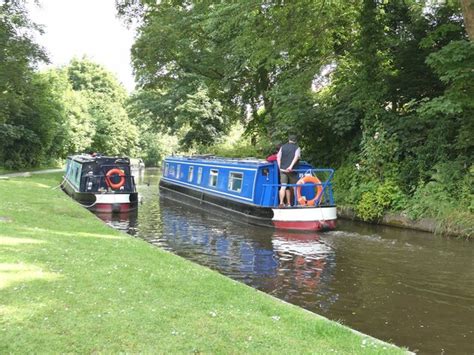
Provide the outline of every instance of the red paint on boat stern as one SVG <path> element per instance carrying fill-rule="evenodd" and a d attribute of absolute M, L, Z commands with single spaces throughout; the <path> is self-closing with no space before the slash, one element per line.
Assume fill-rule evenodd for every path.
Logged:
<path fill-rule="evenodd" d="M 115 203 L 113 204 L 99 203 L 94 206 L 95 211 L 100 212 L 109 212 L 107 213 L 114 212 L 120 212 L 120 213 L 124 212 L 128 212 L 131 210 L 130 203 Z"/>
<path fill-rule="evenodd" d="M 297 230 L 316 231 L 324 231 L 331 230 L 335 229 L 336 225 L 335 220 L 330 220 L 328 221 L 273 221 L 274 226 L 279 229 Z"/>

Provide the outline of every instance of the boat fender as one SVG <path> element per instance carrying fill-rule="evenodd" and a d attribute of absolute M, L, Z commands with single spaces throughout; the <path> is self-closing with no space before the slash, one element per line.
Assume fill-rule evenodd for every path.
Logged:
<path fill-rule="evenodd" d="M 118 168 L 113 168 L 108 171 L 105 178 L 107 185 L 114 190 L 117 190 L 121 188 L 125 183 L 125 172 L 122 170 Z M 117 183 L 113 183 L 111 179 L 112 175 L 117 175 L 121 178 L 120 179 Z"/>
<path fill-rule="evenodd" d="M 307 175 L 298 180 L 296 190 L 296 197 L 299 204 L 299 205 L 304 206 L 314 206 L 316 203 L 316 201 L 320 202 L 320 198 L 322 194 L 322 188 L 320 180 L 317 177 L 309 175 Z M 306 196 L 302 196 L 301 192 L 302 188 L 302 187 L 305 183 L 309 183 L 316 184 L 316 193 L 314 198 L 310 200 L 307 200 Z"/>

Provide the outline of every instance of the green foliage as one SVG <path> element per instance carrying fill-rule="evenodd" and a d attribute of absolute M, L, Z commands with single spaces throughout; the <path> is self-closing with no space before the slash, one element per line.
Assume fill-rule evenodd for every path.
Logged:
<path fill-rule="evenodd" d="M 359 181 L 360 175 L 359 171 L 355 162 L 355 158 L 353 156 L 348 158 L 346 163 L 340 166 L 337 170 L 334 176 L 333 186 L 334 192 L 334 197 L 338 204 L 343 205 L 348 205 L 352 206 L 356 204 L 360 198 L 360 194 L 357 194 L 353 186 L 359 186 Z"/>
<path fill-rule="evenodd" d="M 2 149 L 1 153 L 2 157 L 2 165 L 8 169 L 15 169 L 27 166 L 31 166 L 37 163 L 35 160 L 40 155 L 39 148 L 41 145 L 38 136 L 32 131 L 22 126 L 16 126 L 8 124 L 2 124 L 0 128 L 0 138 L 2 142 Z"/>
<path fill-rule="evenodd" d="M 131 123 L 123 104 L 114 100 L 109 96 L 101 93 L 93 92 L 87 92 L 89 104 L 89 114 L 94 118 L 95 131 L 90 148 L 90 150 L 101 152 L 108 155 L 126 155 L 135 153 L 136 142 L 138 138 L 138 133 L 136 127 Z"/>
<path fill-rule="evenodd" d="M 201 146 L 197 149 L 199 153 L 234 158 L 245 157 L 265 158 L 269 153 L 268 149 L 273 147 L 269 142 L 263 140 L 258 142 L 253 142 L 251 137 L 245 134 L 245 129 L 242 124 L 236 123 L 231 128 L 228 134 L 220 138 L 210 146 Z"/>
<path fill-rule="evenodd" d="M 399 210 L 405 205 L 405 197 L 395 182 L 391 181 L 387 181 L 381 185 L 375 187 L 369 191 L 363 192 L 359 201 L 356 206 L 356 213 L 363 221 L 374 221 L 380 219 L 388 209 Z"/>
<path fill-rule="evenodd" d="M 396 177 L 398 143 L 396 133 L 390 136 L 384 128 L 379 125 L 373 125 L 375 126 L 373 130 L 366 130 L 363 135 L 361 142 L 360 163 L 362 173 L 364 173 L 367 178 L 377 181 L 382 181 L 386 178 L 391 178 Z"/>
<path fill-rule="evenodd" d="M 194 144 L 205 145 L 210 145 L 227 129 L 228 125 L 222 111 L 222 106 L 219 101 L 210 99 L 207 88 L 200 86 L 194 94 L 188 94 L 186 100 L 175 108 L 177 115 L 177 125 L 180 127 L 190 126 L 185 135 L 179 142 L 184 148 L 191 148 Z"/>
<path fill-rule="evenodd" d="M 124 88 L 111 73 L 101 66 L 86 59 L 73 59 L 69 65 L 63 68 L 51 70 L 44 74 L 54 87 L 55 98 L 60 104 L 62 108 L 62 115 L 66 118 L 65 127 L 65 142 L 62 146 L 62 155 L 87 151 L 95 151 L 110 155 L 133 155 L 137 153 L 136 148 L 138 137 L 137 129 L 130 119 L 126 110 L 126 93 Z"/>
<path fill-rule="evenodd" d="M 450 43 L 437 52 L 432 54 L 427 58 L 427 62 L 439 76 L 441 81 L 447 85 L 443 94 L 429 101 L 423 101 L 418 110 L 420 117 L 433 125 L 432 131 L 435 136 L 443 132 L 442 137 L 431 137 L 430 142 L 443 143 L 439 149 L 443 156 L 449 159 L 457 158 L 460 154 L 468 164 L 474 153 L 474 144 L 472 138 L 474 134 L 474 122 L 472 118 L 474 114 L 474 73 L 472 69 L 474 65 L 474 42 L 456 41 Z M 439 142 L 443 137 L 449 141 Z"/>
<path fill-rule="evenodd" d="M 75 91 L 68 79 L 67 70 L 63 68 L 61 69 L 52 69 L 39 74 L 51 85 L 51 99 L 57 102 L 60 107 L 61 114 L 64 118 L 61 135 L 63 140 L 62 144 L 55 144 L 58 148 L 58 156 L 62 158 L 71 153 L 87 151 L 91 147 L 95 131 L 94 119 L 89 112 L 89 101 L 84 91 Z"/>
<path fill-rule="evenodd" d="M 471 209 L 470 211 L 457 210 L 453 210 L 449 213 L 441 217 L 440 223 L 438 225 L 436 232 L 440 234 L 444 234 L 455 235 L 468 239 L 474 238 L 474 214 Z"/>
<path fill-rule="evenodd" d="M 11 116 L 28 109 L 28 101 L 26 96 L 30 88 L 34 67 L 41 62 L 48 60 L 42 49 L 34 42 L 33 38 L 36 33 L 40 32 L 40 28 L 29 20 L 27 11 L 23 2 L 17 1 L 7 1 L 0 3 L 0 114 L 0 124 L 15 121 Z"/>
<path fill-rule="evenodd" d="M 64 142 L 63 128 L 64 118 L 61 114 L 60 107 L 56 101 L 51 100 L 52 90 L 48 83 L 40 75 L 32 74 L 30 86 L 25 89 L 24 96 L 25 102 L 22 110 L 11 114 L 8 121 L 3 126 L 1 135 L 2 139 L 0 149 L 0 156 L 5 167 L 15 169 L 32 166 L 36 166 L 42 162 L 57 157 L 58 150 Z"/>
<path fill-rule="evenodd" d="M 83 59 L 73 58 L 66 69 L 69 81 L 71 83 L 73 90 L 91 92 L 102 94 L 104 97 L 108 97 L 111 101 L 123 104 L 127 97 L 126 89 L 121 85 L 113 74 L 100 65 L 89 60 L 85 57 L 81 58 Z"/>
<path fill-rule="evenodd" d="M 55 103 L 48 99 L 49 87 L 34 74 L 34 67 L 40 62 L 48 60 L 42 50 L 32 39 L 35 33 L 39 32 L 39 27 L 30 21 L 26 10 L 22 2 L 8 2 L 0 3 L 0 133 L 0 165 L 10 168 L 18 168 L 37 164 L 48 154 L 60 123 L 57 113 Z"/>
<path fill-rule="evenodd" d="M 96 150 L 108 154 L 134 154 L 138 134 L 136 128 L 132 125 L 124 108 L 125 101 L 127 94 L 112 74 L 100 66 L 85 59 L 74 59 L 67 68 L 51 70 L 44 73 L 36 73 L 36 64 L 47 59 L 41 49 L 32 39 L 35 32 L 40 32 L 39 27 L 30 21 L 23 2 L 7 1 L 0 4 L 0 165 L 12 169 L 32 167 L 51 162 L 64 157 L 69 153 Z"/>
<path fill-rule="evenodd" d="M 343 23 L 351 24 L 352 7 L 337 1 L 327 6 L 324 1 L 305 1 L 284 3 L 268 2 L 262 5 L 261 1 L 252 0 L 245 2 L 192 2 L 185 6 L 179 2 L 165 1 L 157 3 L 142 1 L 143 7 L 127 2 L 118 6 L 122 15 L 142 21 L 132 52 L 137 77 L 144 90 L 153 94 L 160 107 L 154 106 L 154 117 L 160 123 L 168 120 L 168 128 L 175 129 L 176 121 L 181 126 L 183 120 L 179 118 L 180 111 L 174 111 L 174 107 L 180 107 L 203 87 L 207 88 L 208 101 L 220 105 L 226 123 L 218 122 L 215 128 L 216 132 L 225 131 L 234 120 L 248 121 L 247 132 L 251 135 L 265 136 L 271 139 L 281 139 L 298 120 L 306 120 L 306 114 L 312 113 L 311 84 L 314 76 L 325 62 L 321 57 L 332 55 L 332 35 L 336 33 L 339 40 L 350 32 L 350 27 L 338 26 Z M 188 139 L 202 143 L 202 134 L 191 134 Z M 206 135 L 209 130 L 205 123 L 197 125 Z M 188 117 L 189 128 L 195 122 Z"/>
<path fill-rule="evenodd" d="M 139 138 L 137 142 L 137 156 L 142 158 L 147 166 L 159 166 L 164 158 L 168 155 L 184 151 L 178 142 L 184 136 L 180 129 L 171 128 L 167 125 L 172 125 L 168 115 L 162 115 L 163 112 L 160 107 L 161 101 L 155 99 L 156 95 L 161 95 L 159 91 L 155 92 L 145 91 L 141 90 L 132 94 L 127 101 L 126 109 L 132 123 L 137 129 L 139 133 Z"/>
<path fill-rule="evenodd" d="M 152 133 L 153 132 L 145 132 L 140 135 L 140 146 L 141 150 L 138 156 L 142 157 L 146 166 L 159 166 L 165 157 L 180 151 L 180 147 L 178 143 L 178 138 L 175 136 Z"/>
<path fill-rule="evenodd" d="M 430 180 L 426 183 L 421 182 L 413 195 L 407 208 L 408 215 L 415 219 L 425 216 L 439 218 L 448 215 L 454 210 L 474 212 L 473 206 L 474 188 L 474 168 L 472 167 L 468 170 L 464 168 L 461 162 L 457 161 L 447 162 L 437 164 Z"/>

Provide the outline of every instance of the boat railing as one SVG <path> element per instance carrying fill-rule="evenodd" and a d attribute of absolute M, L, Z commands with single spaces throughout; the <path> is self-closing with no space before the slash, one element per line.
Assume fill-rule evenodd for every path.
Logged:
<path fill-rule="evenodd" d="M 298 181 L 305 176 L 316 176 L 321 183 L 314 183 L 306 182 L 303 184 L 264 184 L 263 186 L 264 190 L 261 196 L 260 204 L 270 207 L 275 207 L 279 205 L 279 191 L 282 186 L 293 189 L 292 198 L 292 206 L 298 206 L 299 204 L 297 200 L 296 188 L 300 187 L 311 188 L 312 186 L 316 189 L 319 185 L 321 188 L 321 192 L 314 202 L 314 206 L 321 206 L 334 205 L 333 191 L 331 182 L 334 175 L 334 169 L 324 168 L 317 168 L 313 169 L 298 169 L 292 170 L 298 174 Z M 270 195 L 272 197 L 269 204 L 265 204 L 264 197 Z"/>
<path fill-rule="evenodd" d="M 99 193 L 113 192 L 117 193 L 126 192 L 135 192 L 135 181 L 133 175 L 124 175 L 125 180 L 123 186 L 115 190 L 110 187 L 109 186 L 104 175 L 96 175 L 89 174 L 82 176 L 80 186 L 84 188 L 84 192 Z"/>

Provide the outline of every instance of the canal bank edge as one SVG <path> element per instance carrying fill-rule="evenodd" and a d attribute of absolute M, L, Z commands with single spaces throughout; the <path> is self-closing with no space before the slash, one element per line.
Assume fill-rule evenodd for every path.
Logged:
<path fill-rule="evenodd" d="M 358 216 L 353 208 L 348 206 L 338 206 L 337 211 L 339 218 L 358 221 L 368 223 L 415 230 L 428 232 L 436 234 L 440 234 L 452 237 L 459 237 L 469 239 L 473 239 L 473 226 L 464 228 L 462 226 L 452 225 L 449 230 L 440 231 L 439 226 L 439 222 L 433 218 L 424 218 L 417 220 L 413 220 L 399 213 L 387 213 L 380 219 L 376 221 L 365 221 Z"/>
<path fill-rule="evenodd" d="M 399 348 L 397 345 L 389 343 L 366 334 L 338 322 L 336 322 L 353 333 L 359 336 L 364 338 L 363 343 L 368 347 L 372 346 L 376 344 L 383 347 Z M 278 298 L 272 295 L 267 294 L 260 290 L 256 290 L 257 292 L 262 293 L 269 296 L 277 301 L 287 305 L 290 307 L 295 307 L 301 309 L 305 312 L 311 315 L 316 317 L 321 318 L 329 322 L 334 322 L 328 318 L 301 307 L 297 306 L 286 301 Z M 405 348 L 401 348 L 405 350 L 405 354 L 410 355 L 415 355 L 416 353 L 409 350 Z M 370 343 L 366 342 L 370 339 Z"/>

